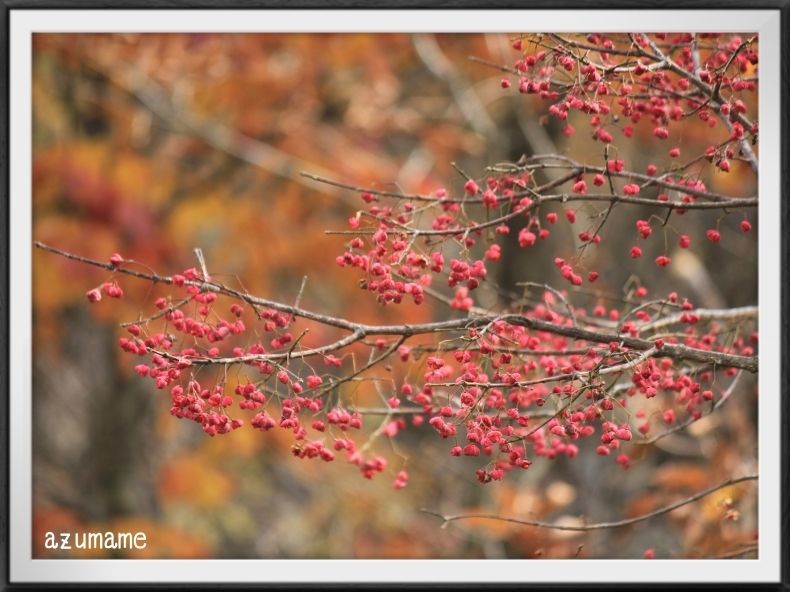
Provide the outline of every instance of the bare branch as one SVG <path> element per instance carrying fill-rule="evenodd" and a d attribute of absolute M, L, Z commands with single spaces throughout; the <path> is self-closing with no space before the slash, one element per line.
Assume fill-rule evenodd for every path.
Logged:
<path fill-rule="evenodd" d="M 623 527 L 645 521 L 655 517 L 663 515 L 702 498 L 722 488 L 746 481 L 759 479 L 759 474 L 752 474 L 730 479 L 674 504 L 635 518 L 613 522 L 609 522 L 578 526 L 554 524 L 546 522 L 499 516 L 492 514 L 477 513 L 458 515 L 444 515 L 428 509 L 421 509 L 421 511 L 439 518 L 443 520 L 442 529 L 453 521 L 474 518 L 480 518 L 503 521 L 529 526 L 566 531 L 591 531 Z"/>

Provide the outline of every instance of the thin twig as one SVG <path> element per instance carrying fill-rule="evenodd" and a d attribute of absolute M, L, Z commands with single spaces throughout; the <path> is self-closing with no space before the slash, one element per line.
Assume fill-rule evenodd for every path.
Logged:
<path fill-rule="evenodd" d="M 676 433 L 684 429 L 698 421 L 698 419 L 692 418 L 687 421 L 664 431 L 648 439 L 642 440 L 633 440 L 631 443 L 639 445 L 647 445 L 652 444 L 674 433 Z M 726 402 L 734 391 L 742 376 L 743 371 L 737 373 L 731 384 L 714 405 L 713 405 L 708 413 L 699 418 L 706 417 L 713 413 Z"/>
<path fill-rule="evenodd" d="M 558 290 L 546 284 L 535 282 L 520 282 L 515 285 L 518 286 L 529 286 L 538 287 L 551 292 L 563 302 L 567 309 L 574 327 L 578 327 L 578 323 L 574 312 L 570 304 L 564 295 Z"/>
<path fill-rule="evenodd" d="M 683 506 L 698 500 L 722 488 L 742 482 L 759 478 L 759 474 L 752 474 L 730 479 L 674 504 L 635 518 L 612 522 L 608 522 L 577 526 L 555 524 L 544 522 L 502 516 L 491 514 L 478 513 L 458 515 L 444 515 L 428 509 L 421 509 L 421 511 L 440 518 L 444 521 L 441 527 L 445 528 L 450 522 L 463 519 L 480 518 L 504 521 L 529 526 L 567 531 L 588 531 L 617 528 L 645 521 L 670 512 Z"/>

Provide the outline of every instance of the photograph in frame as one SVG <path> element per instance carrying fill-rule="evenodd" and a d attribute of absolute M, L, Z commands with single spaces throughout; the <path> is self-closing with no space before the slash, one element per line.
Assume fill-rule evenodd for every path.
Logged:
<path fill-rule="evenodd" d="M 674 11 L 67 11 L 10 9 L 9 375 L 9 583 L 261 583 L 261 569 L 267 583 L 526 583 L 575 582 L 780 582 L 780 463 L 780 322 L 760 322 L 759 307 L 780 311 L 781 157 L 780 70 L 779 10 L 699 11 L 705 30 L 680 31 Z"/>

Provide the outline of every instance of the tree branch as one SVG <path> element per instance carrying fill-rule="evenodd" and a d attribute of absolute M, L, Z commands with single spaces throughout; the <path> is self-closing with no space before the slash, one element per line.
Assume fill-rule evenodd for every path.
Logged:
<path fill-rule="evenodd" d="M 722 488 L 746 481 L 759 479 L 759 474 L 752 474 L 730 479 L 674 504 L 635 518 L 612 522 L 607 522 L 581 526 L 561 525 L 544 522 L 480 513 L 457 515 L 444 515 L 428 509 L 421 509 L 421 511 L 439 518 L 443 519 L 442 529 L 453 521 L 474 518 L 480 518 L 503 521 L 529 526 L 566 531 L 590 531 L 617 528 L 634 524 L 668 513 L 683 506 L 698 500 Z"/>
<path fill-rule="evenodd" d="M 654 348 L 654 343 L 648 340 L 622 335 L 607 333 L 552 323 L 538 319 L 512 314 L 488 314 L 459 319 L 414 325 L 392 325 L 370 326 L 320 314 L 303 309 L 253 296 L 233 290 L 215 282 L 202 282 L 184 282 L 202 289 L 225 295 L 248 303 L 263 306 L 323 324 L 348 330 L 355 334 L 345 339 L 350 343 L 372 335 L 398 335 L 404 337 L 450 331 L 463 331 L 484 326 L 497 321 L 585 341 L 597 343 L 617 342 L 630 349 L 644 351 Z M 754 373 L 758 371 L 758 356 L 742 356 L 696 349 L 677 344 L 666 344 L 656 352 L 654 356 L 714 364 L 719 366 L 745 369 Z M 155 282 L 173 284 L 172 277 L 144 273 L 70 254 L 35 241 L 35 246 L 59 255 L 91 265 Z M 201 359 L 201 363 L 230 363 L 226 360 L 218 362 L 210 358 Z"/>

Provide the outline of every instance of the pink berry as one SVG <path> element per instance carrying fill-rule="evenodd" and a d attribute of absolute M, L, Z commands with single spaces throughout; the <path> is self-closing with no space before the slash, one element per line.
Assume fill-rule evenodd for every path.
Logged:
<path fill-rule="evenodd" d="M 668 266 L 671 261 L 670 257 L 664 256 L 660 256 L 656 258 L 656 264 L 660 267 L 664 267 Z"/>
<path fill-rule="evenodd" d="M 463 454 L 467 456 L 480 456 L 480 451 L 478 447 L 473 444 L 468 444 L 470 445 L 465 446 L 463 450 Z"/>
<path fill-rule="evenodd" d="M 582 194 L 582 195 L 586 194 L 587 190 L 587 186 L 585 181 L 581 180 L 573 185 L 572 190 L 575 193 Z"/>
<path fill-rule="evenodd" d="M 467 194 L 474 195 L 478 192 L 479 188 L 477 184 L 474 180 L 468 180 L 464 185 L 464 189 Z"/>
<path fill-rule="evenodd" d="M 626 428 L 620 428 L 615 432 L 615 436 L 620 440 L 628 441 L 632 439 L 632 434 L 630 430 Z"/>

